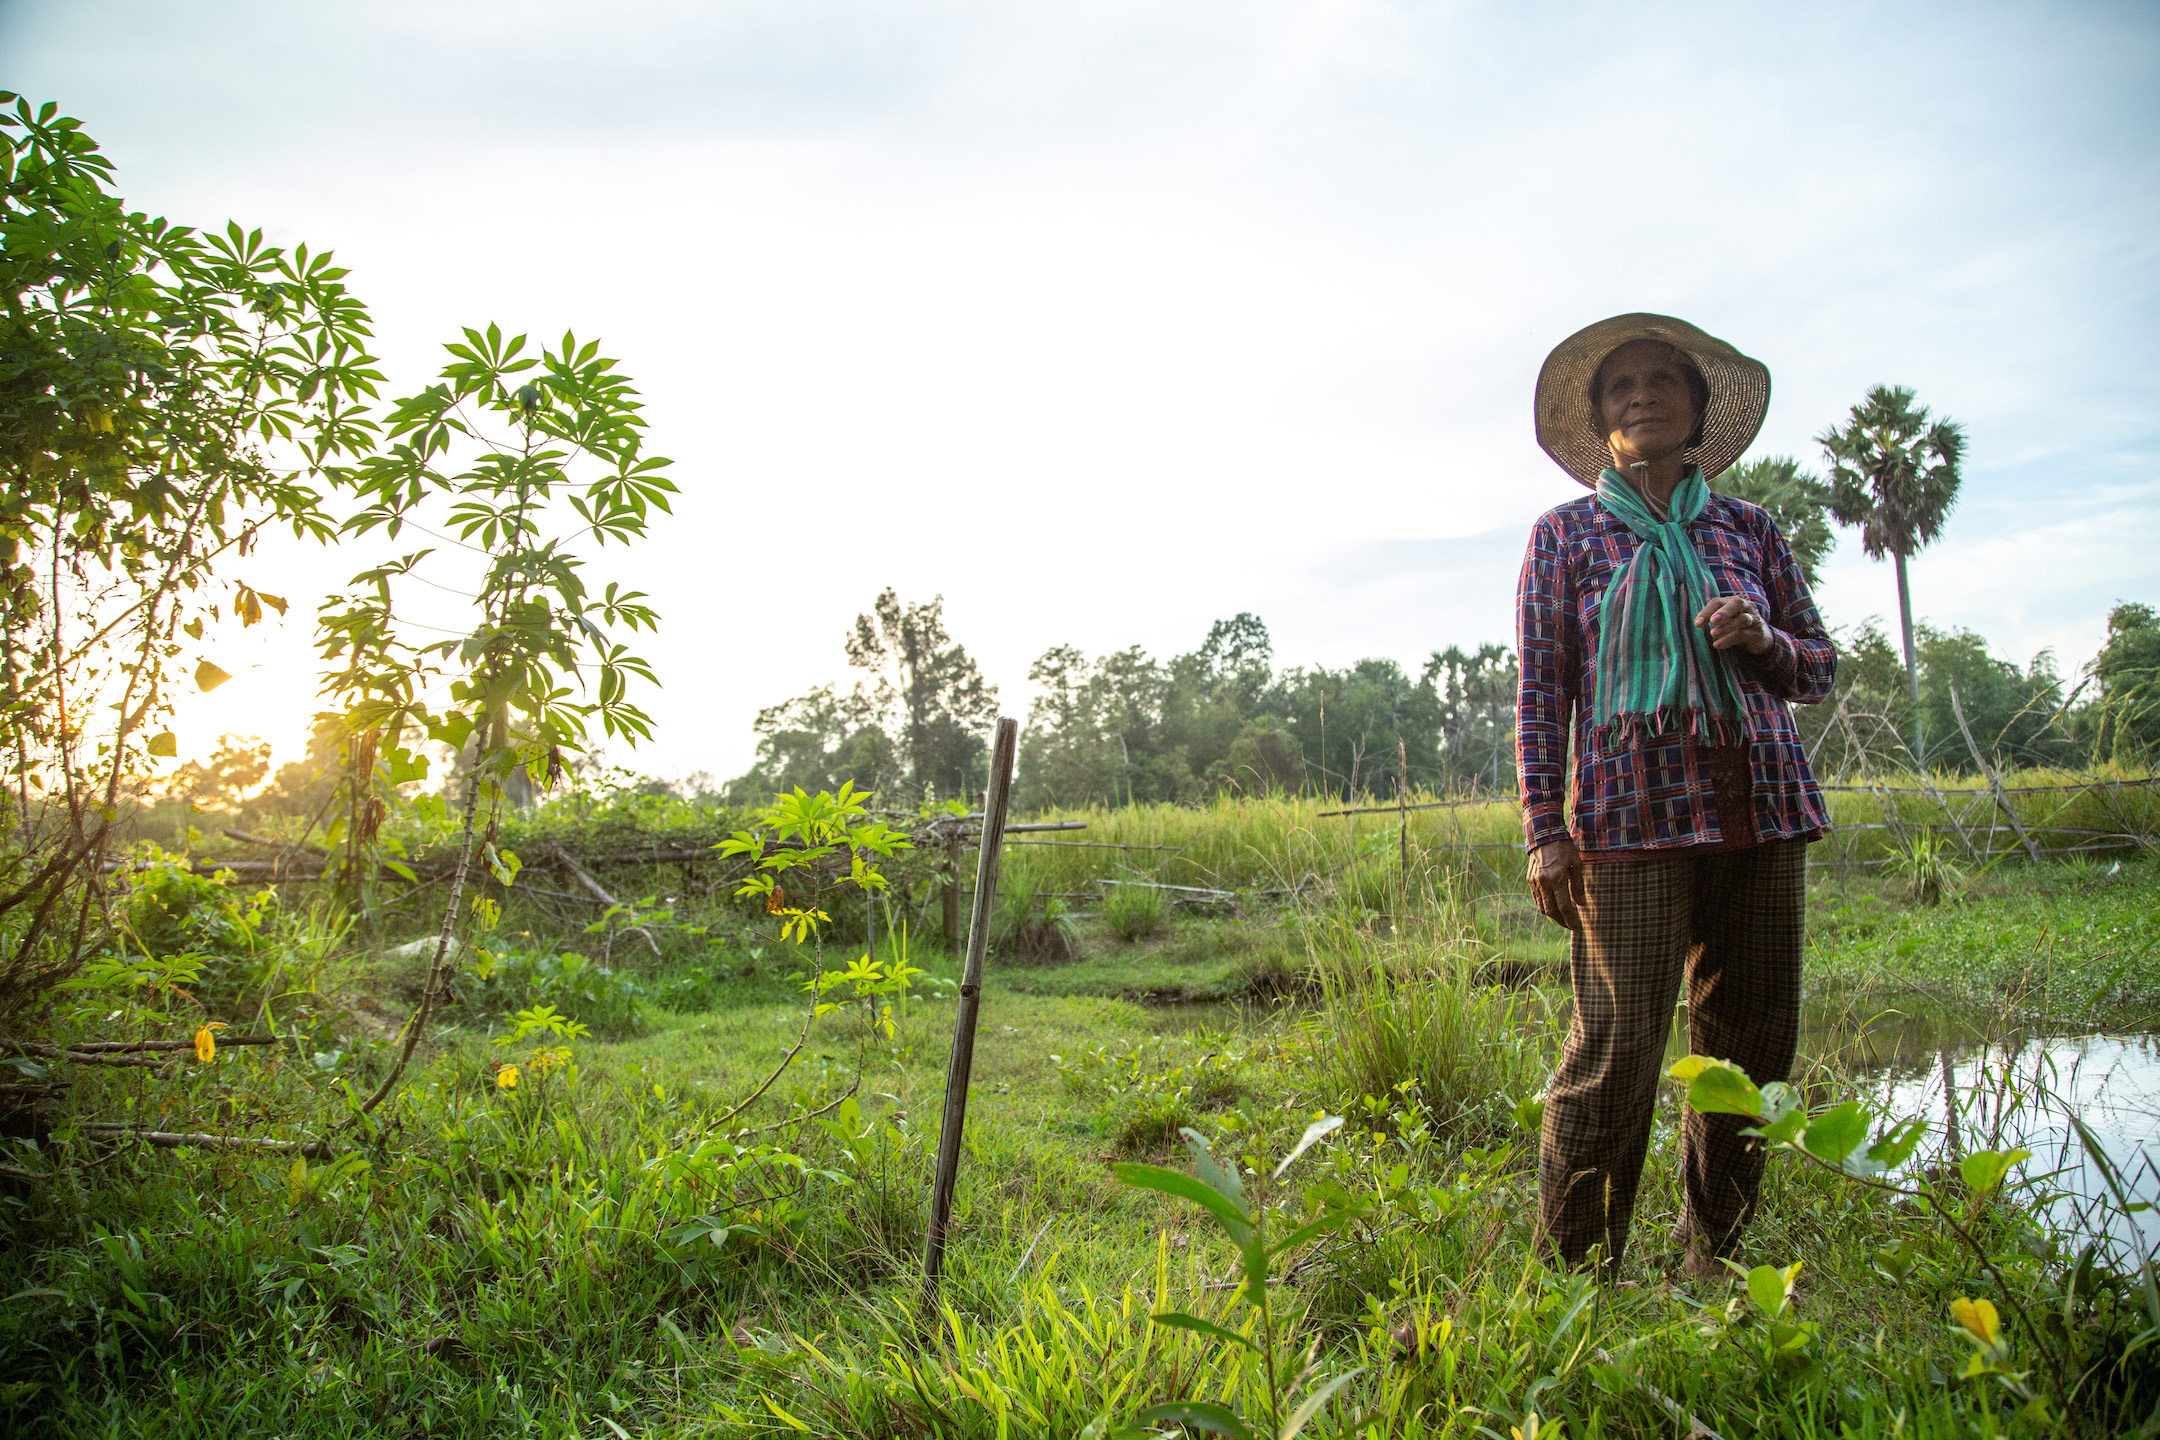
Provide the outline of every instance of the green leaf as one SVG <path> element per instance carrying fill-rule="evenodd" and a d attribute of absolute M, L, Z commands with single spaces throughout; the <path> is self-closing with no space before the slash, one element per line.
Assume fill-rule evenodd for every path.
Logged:
<path fill-rule="evenodd" d="M 1959 1162 L 1960 1175 L 1971 1190 L 1977 1195 L 1988 1195 L 2001 1184 L 2011 1165 L 2030 1157 L 2031 1151 L 2023 1149 L 2006 1151 L 1983 1151 L 1969 1154 Z"/>
<path fill-rule="evenodd" d="M 1867 1152 L 1867 1161 L 1880 1173 L 1896 1167 L 1910 1157 L 1928 1128 L 1927 1120 L 1915 1118 L 1893 1127 L 1872 1145 Z"/>
<path fill-rule="evenodd" d="M 1258 1305 L 1264 1297 L 1268 1280 L 1269 1252 L 1262 1233 L 1257 1228 L 1240 1246 L 1245 1272 L 1246 1284 L 1240 1295 L 1247 1303 Z"/>
<path fill-rule="evenodd" d="M 1810 1118 L 1800 1141 L 1808 1153 L 1832 1165 L 1842 1165 L 1847 1157 L 1866 1141 L 1868 1124 L 1866 1114 L 1859 1101 L 1851 1101 Z"/>
<path fill-rule="evenodd" d="M 1221 1405 L 1194 1401 L 1178 1401 L 1154 1405 L 1143 1411 L 1138 1418 L 1144 1424 L 1176 1423 L 1194 1429 L 1229 1437 L 1233 1440 L 1258 1440 L 1252 1430 L 1233 1412 Z"/>
<path fill-rule="evenodd" d="M 1511 1108 L 1511 1118 L 1518 1128 L 1533 1135 L 1540 1132 L 1547 1101 L 1546 1095 L 1542 1093 L 1514 1102 Z"/>
<path fill-rule="evenodd" d="M 1668 1077 L 1683 1085 L 1687 1085 L 1709 1068 L 1730 1063 L 1695 1054 L 1690 1054 L 1672 1065 L 1667 1072 Z"/>
<path fill-rule="evenodd" d="M 1755 1266 L 1746 1276 L 1746 1288 L 1750 1301 L 1768 1317 L 1775 1317 L 1783 1312 L 1789 1295 L 1791 1280 L 1797 1273 L 1799 1267 L 1797 1263 L 1785 1272 L 1768 1264 Z"/>
<path fill-rule="evenodd" d="M 1290 1153 L 1283 1158 L 1272 1173 L 1272 1178 L 1279 1180 L 1292 1163 L 1313 1145 L 1345 1124 L 1342 1116 L 1328 1116 L 1307 1126 L 1300 1140 Z"/>
<path fill-rule="evenodd" d="M 1195 1173 L 1202 1181 L 1242 1210 L 1243 1199 L 1241 1179 L 1233 1169 L 1225 1170 L 1214 1158 L 1205 1138 L 1190 1127 L 1181 1127 L 1180 1133 L 1193 1153 Z"/>
<path fill-rule="evenodd" d="M 1155 1323 L 1172 1328 L 1182 1329 L 1240 1345 L 1261 1354 L 1260 1347 L 1247 1337 L 1223 1327 L 1181 1312 L 1162 1312 L 1150 1316 Z"/>
<path fill-rule="evenodd" d="M 168 730 L 151 737 L 146 746 L 146 752 L 149 756 L 169 758 L 176 756 L 177 752 L 176 736 Z"/>
<path fill-rule="evenodd" d="M 1724 1061 L 1712 1061 L 1693 1076 L 1687 1092 L 1687 1104 L 1699 1113 L 1725 1113 L 1753 1117 L 1760 1114 L 1762 1103 L 1761 1094 L 1740 1068 Z"/>
<path fill-rule="evenodd" d="M 231 676 L 213 663 L 205 660 L 200 662 L 195 672 L 194 678 L 200 690 L 206 693 L 214 690 L 229 680 Z"/>
<path fill-rule="evenodd" d="M 1358 1367 L 1336 1377 L 1311 1393 L 1285 1423 L 1278 1440 L 1294 1440 L 1334 1393 L 1360 1374 L 1364 1367 Z"/>
<path fill-rule="evenodd" d="M 1193 1176 L 1159 1166 L 1121 1161 L 1111 1167 L 1114 1175 L 1123 1183 L 1189 1200 L 1207 1210 L 1222 1225 L 1234 1243 L 1243 1246 L 1250 1235 L 1253 1221 L 1237 1204 Z"/>
<path fill-rule="evenodd" d="M 1777 1124 L 1788 1116 L 1803 1109 L 1803 1097 L 1795 1088 L 1783 1082 L 1771 1082 L 1760 1087 L 1762 1109 L 1761 1118 L 1766 1127 Z"/>
<path fill-rule="evenodd" d="M 1338 1229 L 1350 1219 L 1346 1214 L 1334 1213 L 1321 1216 L 1299 1228 L 1270 1248 L 1270 1256 L 1278 1256 L 1291 1251 L 1321 1234 Z"/>

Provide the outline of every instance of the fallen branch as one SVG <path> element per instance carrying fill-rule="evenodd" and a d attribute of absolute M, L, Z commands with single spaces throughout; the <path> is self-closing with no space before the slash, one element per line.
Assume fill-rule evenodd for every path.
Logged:
<path fill-rule="evenodd" d="M 606 891 L 593 876 L 568 855 L 559 842 L 552 842 L 552 854 L 588 892 L 611 908 L 629 911 L 634 909 Z M 643 937 L 657 959 L 662 952 L 654 938 L 644 926 L 629 926 L 624 933 L 634 933 Z"/>
<path fill-rule="evenodd" d="M 127 1042 L 82 1042 L 61 1046 L 44 1042 L 4 1039 L 0 1044 L 20 1054 L 46 1060 L 114 1068 L 159 1068 L 166 1062 L 139 1052 L 189 1052 L 195 1049 L 194 1039 Z M 277 1044 L 276 1037 L 217 1038 L 217 1046 Z"/>
<path fill-rule="evenodd" d="M 195 1047 L 194 1039 L 121 1042 L 72 1042 L 65 1048 L 74 1052 L 101 1053 L 107 1054 L 146 1051 L 191 1050 Z M 216 1047 L 269 1045 L 279 1043 L 279 1036 L 226 1036 L 220 1035 L 215 1038 Z"/>
<path fill-rule="evenodd" d="M 217 1150 L 253 1150 L 277 1153 L 291 1152 L 313 1159 L 331 1160 L 338 1153 L 324 1142 L 299 1142 L 193 1133 L 183 1133 L 152 1131 L 122 1124 L 95 1122 L 82 1126 L 85 1132 L 98 1135 L 142 1140 L 158 1148 L 197 1148 Z"/>
<path fill-rule="evenodd" d="M 622 907 L 623 902 L 603 888 L 594 876 L 569 855 L 559 842 L 551 842 L 551 852 L 554 859 L 581 885 L 594 897 L 609 906 Z"/>
<path fill-rule="evenodd" d="M 261 836 L 231 828 L 221 828 L 221 833 L 232 840 L 243 844 L 309 854 L 327 860 L 330 853 L 321 847 L 299 842 L 289 842 Z"/>

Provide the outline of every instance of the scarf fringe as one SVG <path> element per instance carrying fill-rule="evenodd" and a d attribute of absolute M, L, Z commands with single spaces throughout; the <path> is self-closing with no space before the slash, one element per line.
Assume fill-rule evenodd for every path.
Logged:
<path fill-rule="evenodd" d="M 1656 711 L 1618 713 L 1594 728 L 1593 735 L 1600 750 L 1610 753 L 1618 749 L 1639 750 L 1654 742 L 1678 739 L 1714 746 L 1729 746 L 1747 743 L 1745 723 L 1696 707 L 1662 707 Z"/>

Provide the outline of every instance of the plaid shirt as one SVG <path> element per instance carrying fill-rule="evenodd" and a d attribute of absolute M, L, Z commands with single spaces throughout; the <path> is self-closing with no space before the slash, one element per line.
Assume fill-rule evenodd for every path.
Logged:
<path fill-rule="evenodd" d="M 1586 851 L 1673 850 L 1722 842 L 1709 769 L 1699 745 L 1676 736 L 1638 750 L 1603 751 L 1593 733 L 1591 694 L 1603 596 L 1640 542 L 1590 495 L 1547 511 L 1533 529 L 1518 586 L 1517 641 L 1521 665 L 1517 734 L 1520 791 L 1527 844 L 1533 848 L 1570 834 L 1563 782 L 1571 727 L 1575 759 L 1573 832 Z M 1817 703 L 1830 693 L 1836 656 L 1798 566 L 1767 512 L 1755 505 L 1715 492 L 1687 532 L 1721 594 L 1744 593 L 1771 628 L 1772 649 L 1758 657 L 1737 648 L 1722 653 L 1735 661 L 1746 706 L 1755 831 L 1762 842 L 1803 837 L 1829 829 L 1828 812 L 1799 740 L 1787 702 Z"/>

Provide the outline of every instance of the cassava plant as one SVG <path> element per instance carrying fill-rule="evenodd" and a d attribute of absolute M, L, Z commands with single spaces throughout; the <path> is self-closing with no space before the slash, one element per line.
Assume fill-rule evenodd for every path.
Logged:
<path fill-rule="evenodd" d="M 340 700 L 347 732 L 361 739 L 346 778 L 354 822 L 341 836 L 348 874 L 370 871 L 387 790 L 426 773 L 421 737 L 451 746 L 463 766 L 463 796 L 453 867 L 424 992 L 402 1038 L 395 1065 L 360 1111 L 372 1111 L 397 1083 L 425 1026 L 448 994 L 469 865 L 482 851 L 507 886 L 516 872 L 475 824 L 483 801 L 494 811 L 512 788 L 551 784 L 595 733 L 631 744 L 650 736 L 650 719 L 629 698 L 630 682 L 655 675 L 617 636 L 658 623 L 643 594 L 610 583 L 596 594 L 585 584 L 581 542 L 627 544 L 641 537 L 676 489 L 661 473 L 671 462 L 644 452 L 641 404 L 614 361 L 566 333 L 559 347 L 528 353 L 526 336 L 507 338 L 493 325 L 446 347 L 452 358 L 435 385 L 398 403 L 385 422 L 386 444 L 336 476 L 368 503 L 342 526 L 346 534 L 400 536 L 425 511 L 448 531 L 447 544 L 479 558 L 472 630 L 423 645 L 409 641 L 396 604 L 399 589 L 438 550 L 427 546 L 360 573 L 345 596 L 323 604 L 318 645 L 329 666 L 325 691 Z M 446 681 L 448 703 L 433 704 L 427 694 Z"/>
<path fill-rule="evenodd" d="M 74 119 L 0 91 L 0 560 L 0 748 L 4 748 L 6 829 L 0 841 L 0 1020 L 5 1022 L 103 945 L 108 921 L 100 888 L 89 883 L 110 857 L 124 808 L 155 759 L 175 757 L 178 741 L 164 723 L 177 695 L 214 688 L 228 678 L 209 653 L 223 624 L 253 625 L 286 602 L 248 584 L 246 557 L 269 531 L 327 542 L 337 531 L 320 485 L 337 482 L 333 461 L 368 449 L 376 433 L 362 402 L 376 392 L 367 316 L 328 253 L 266 245 L 259 230 L 200 231 L 130 210 L 111 189 L 114 167 Z"/>
<path fill-rule="evenodd" d="M 810 794 L 798 788 L 754 814 L 755 828 L 737 831 L 714 847 L 723 855 L 751 861 L 751 868 L 738 885 L 737 896 L 761 902 L 767 914 L 779 920 L 781 939 L 816 947 L 831 916 L 823 907 L 831 895 L 848 889 L 868 897 L 884 892 L 888 882 L 872 857 L 891 859 L 912 843 L 868 813 L 865 796 L 845 781 L 839 791 Z M 817 1021 L 847 1002 L 825 998 L 838 990 L 851 993 L 865 1011 L 864 1040 L 874 1033 L 894 1037 L 893 1009 L 903 1003 L 919 969 L 909 964 L 903 951 L 882 961 L 866 953 L 844 969 L 825 970 L 819 953 L 803 986 L 812 998 L 796 1040 L 764 1080 L 707 1129 L 724 1127 L 749 1110 L 802 1055 Z"/>

